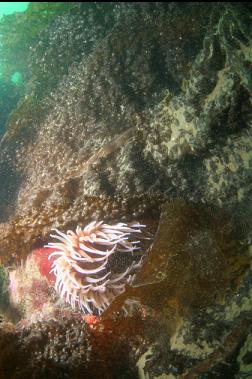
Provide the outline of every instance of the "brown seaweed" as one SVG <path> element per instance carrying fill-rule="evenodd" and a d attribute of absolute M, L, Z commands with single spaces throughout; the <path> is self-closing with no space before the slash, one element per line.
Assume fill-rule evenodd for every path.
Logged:
<path fill-rule="evenodd" d="M 222 303 L 226 295 L 235 289 L 240 282 L 249 264 L 250 259 L 243 245 L 239 242 L 238 233 L 230 219 L 224 216 L 222 212 L 215 212 L 204 207 L 188 204 L 181 199 L 163 205 L 158 229 L 154 241 L 147 254 L 141 270 L 137 275 L 132 286 L 128 286 L 126 292 L 119 296 L 105 313 L 104 317 L 110 316 L 122 306 L 126 300 L 136 299 L 145 307 L 149 307 L 154 310 L 163 313 L 168 317 L 171 313 L 171 309 L 181 316 L 217 303 Z"/>

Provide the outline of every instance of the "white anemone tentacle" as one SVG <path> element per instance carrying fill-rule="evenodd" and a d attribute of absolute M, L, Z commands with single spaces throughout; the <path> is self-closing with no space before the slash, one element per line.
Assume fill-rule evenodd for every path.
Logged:
<path fill-rule="evenodd" d="M 52 260 L 51 271 L 55 276 L 55 288 L 61 297 L 74 308 L 77 306 L 85 313 L 91 314 L 95 313 L 100 315 L 104 312 L 115 298 L 125 290 L 125 284 L 131 284 L 136 272 L 141 267 L 142 259 L 138 253 L 134 257 L 134 252 L 140 249 L 141 239 L 147 239 L 140 234 L 145 225 L 135 222 L 129 224 L 123 223 L 119 223 L 112 225 L 105 224 L 103 221 L 93 221 L 83 228 L 77 226 L 76 231 L 68 230 L 65 234 L 57 229 L 53 231 L 57 233 L 50 236 L 58 241 L 48 243 L 47 248 L 54 249 L 47 259 Z M 114 273 L 111 269 L 110 257 L 116 254 L 120 256 L 128 253 L 134 258 L 133 262 L 128 266 L 124 267 L 123 271 Z"/>

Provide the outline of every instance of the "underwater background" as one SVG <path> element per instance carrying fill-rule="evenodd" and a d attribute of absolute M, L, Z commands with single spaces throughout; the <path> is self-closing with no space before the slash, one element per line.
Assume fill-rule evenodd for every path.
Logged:
<path fill-rule="evenodd" d="M 0 379 L 95 379 L 213 379 L 233 379 L 252 378 L 252 269 L 251 265 L 252 165 L 252 8 L 249 2 L 149 2 L 52 2 L 2 3 L 0 7 Z"/>

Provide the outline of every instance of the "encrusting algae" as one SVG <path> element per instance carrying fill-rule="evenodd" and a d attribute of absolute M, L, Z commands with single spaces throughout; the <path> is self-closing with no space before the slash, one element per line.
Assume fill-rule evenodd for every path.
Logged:
<path fill-rule="evenodd" d="M 250 258 L 245 249 L 238 239 L 238 234 L 230 221 L 222 215 L 200 206 L 188 204 L 182 200 L 176 200 L 162 205 L 162 210 L 159 225 L 153 244 L 149 249 L 144 260 L 142 268 L 137 274 L 132 286 L 127 286 L 125 292 L 117 298 L 109 309 L 105 312 L 104 317 L 109 316 L 120 309 L 125 300 L 135 299 L 143 306 L 164 314 L 171 309 L 181 316 L 217 303 L 221 303 L 227 294 L 236 289 L 250 263 Z"/>

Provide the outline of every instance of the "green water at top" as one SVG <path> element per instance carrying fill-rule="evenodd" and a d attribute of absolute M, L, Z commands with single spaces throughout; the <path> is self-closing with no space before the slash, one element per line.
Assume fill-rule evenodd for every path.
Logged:
<path fill-rule="evenodd" d="M 4 15 L 10 14 L 16 12 L 22 12 L 26 10 L 28 6 L 29 2 L 1 2 L 0 5 L 0 18 Z"/>
<path fill-rule="evenodd" d="M 5 15 L 11 14 L 15 12 L 22 12 L 26 10 L 29 4 L 29 2 L 1 2 L 0 5 L 0 19 Z M 16 72 L 11 79 L 12 81 L 13 82 L 17 84 L 21 79 L 20 78 L 20 73 Z M 0 78 L 1 76 L 1 65 L 0 67 Z"/>

